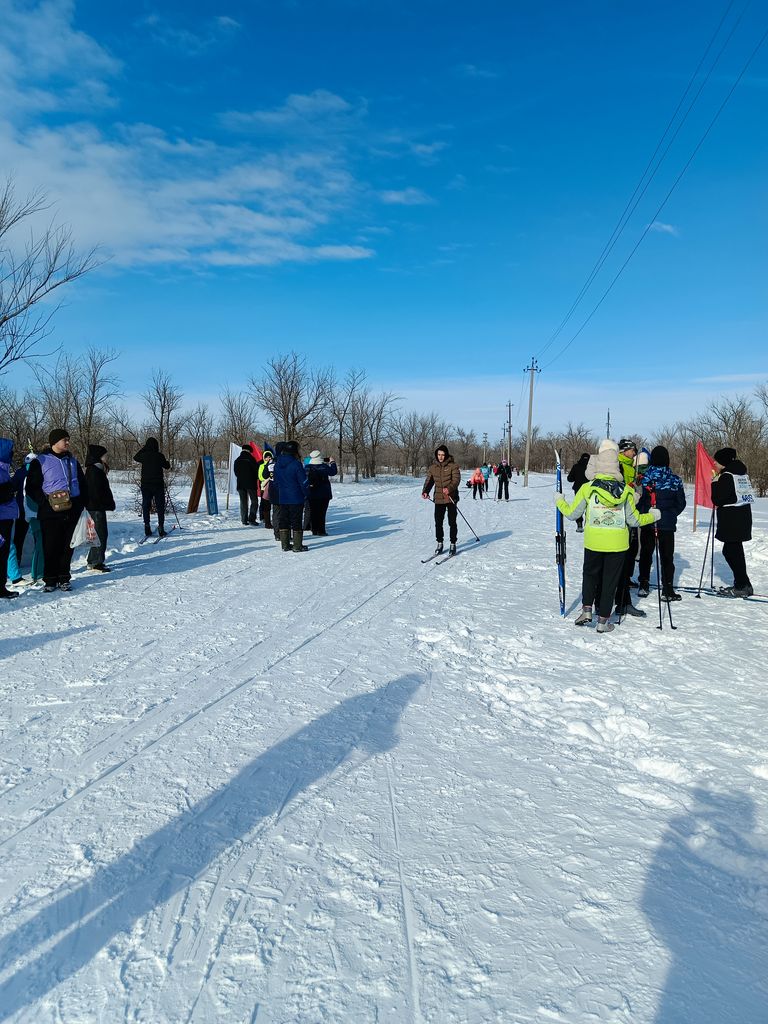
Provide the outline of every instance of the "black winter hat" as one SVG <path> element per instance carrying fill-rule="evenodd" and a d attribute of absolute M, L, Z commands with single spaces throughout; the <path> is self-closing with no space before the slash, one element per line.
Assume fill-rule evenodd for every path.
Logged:
<path fill-rule="evenodd" d="M 242 446 L 241 444 L 241 449 L 246 452 L 251 453 L 252 451 L 249 444 L 243 444 Z"/>
<path fill-rule="evenodd" d="M 298 457 L 299 451 L 299 446 L 297 441 L 293 440 L 289 440 L 284 443 L 283 451 L 286 453 L 295 457 Z"/>
<path fill-rule="evenodd" d="M 637 444 L 634 440 L 627 438 L 622 438 L 619 442 L 618 448 L 620 453 L 632 449 L 638 451 Z"/>
<path fill-rule="evenodd" d="M 650 457 L 650 464 L 659 467 L 669 467 L 670 463 L 670 458 L 669 453 L 666 447 L 660 445 L 653 448 Z"/>
<path fill-rule="evenodd" d="M 63 439 L 71 437 L 69 433 L 66 429 L 54 429 L 49 434 L 48 440 L 51 447 Z"/>
<path fill-rule="evenodd" d="M 715 452 L 713 456 L 714 461 L 723 466 L 726 466 L 737 458 L 737 454 L 736 450 L 730 447 L 725 447 Z"/>

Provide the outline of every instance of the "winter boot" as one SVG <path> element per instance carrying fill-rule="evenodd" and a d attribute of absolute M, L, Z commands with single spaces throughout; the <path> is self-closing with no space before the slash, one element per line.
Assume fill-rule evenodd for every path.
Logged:
<path fill-rule="evenodd" d="M 456 553 L 457 547 L 456 542 L 451 542 L 449 546 L 449 554 L 451 555 L 455 555 Z"/>
<path fill-rule="evenodd" d="M 0 599 L 13 599 L 19 597 L 19 593 L 15 591 L 11 591 L 4 587 L 0 592 Z"/>
<path fill-rule="evenodd" d="M 279 530 L 281 546 L 283 551 L 290 551 L 291 547 L 290 530 Z"/>
<path fill-rule="evenodd" d="M 754 592 L 751 584 L 747 583 L 744 587 L 737 587 L 734 585 L 730 587 L 723 587 L 719 589 L 718 594 L 720 596 L 731 598 L 747 598 L 752 596 Z"/>
<path fill-rule="evenodd" d="M 293 535 L 293 552 L 305 552 L 309 550 L 308 547 L 303 545 L 303 530 L 294 530 Z"/>
<path fill-rule="evenodd" d="M 145 524 L 144 529 L 145 536 L 148 537 L 152 535 L 152 530 L 150 526 Z"/>
<path fill-rule="evenodd" d="M 596 633 L 605 633 L 613 631 L 615 629 L 615 625 L 606 619 L 599 618 L 596 629 Z"/>
<path fill-rule="evenodd" d="M 646 617 L 646 612 L 637 608 L 630 603 L 628 603 L 619 609 L 617 606 L 616 613 L 621 618 L 628 616 L 631 617 Z"/>
<path fill-rule="evenodd" d="M 667 603 L 681 601 L 682 599 L 681 595 L 673 591 L 673 590 L 662 594 L 662 601 L 667 602 Z"/>
<path fill-rule="evenodd" d="M 639 580 L 638 587 L 638 597 L 649 597 L 649 580 Z"/>
<path fill-rule="evenodd" d="M 583 626 L 592 623 L 593 616 L 592 607 L 582 607 L 582 610 L 575 621 L 575 626 Z"/>

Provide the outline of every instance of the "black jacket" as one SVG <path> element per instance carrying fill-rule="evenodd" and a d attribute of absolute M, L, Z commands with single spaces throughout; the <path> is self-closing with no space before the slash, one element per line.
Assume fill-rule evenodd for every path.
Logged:
<path fill-rule="evenodd" d="M 750 505 L 733 505 L 737 498 L 733 475 L 747 475 L 746 466 L 739 460 L 734 460 L 725 467 L 719 478 L 712 482 L 711 491 L 712 500 L 717 510 L 717 520 L 716 539 L 725 542 L 742 542 L 751 540 L 752 514 Z"/>
<path fill-rule="evenodd" d="M 170 469 L 170 464 L 164 455 L 159 450 L 158 440 L 149 436 L 144 446 L 134 457 L 134 461 L 141 463 L 141 487 L 163 487 L 165 482 L 163 469 Z"/>
<path fill-rule="evenodd" d="M 80 494 L 72 497 L 72 505 L 69 510 L 56 512 L 51 508 L 47 497 L 43 490 L 43 470 L 39 461 L 35 459 L 30 462 L 29 470 L 27 474 L 25 489 L 30 498 L 37 504 L 39 520 L 65 520 L 69 518 L 77 519 L 85 506 L 87 491 L 86 479 L 79 461 L 75 460 L 77 477 Z M 46 448 L 42 454 L 51 455 L 61 458 L 52 452 L 50 448 Z"/>
<path fill-rule="evenodd" d="M 578 491 L 587 481 L 586 474 L 586 468 L 590 457 L 588 453 L 584 453 L 572 467 L 567 476 L 567 481 L 572 483 L 574 493 Z"/>
<path fill-rule="evenodd" d="M 250 451 L 243 450 L 239 456 L 234 461 L 233 468 L 237 483 L 237 490 L 257 490 L 258 482 L 258 474 L 259 464 L 253 456 Z"/>
<path fill-rule="evenodd" d="M 106 512 L 115 510 L 116 504 L 108 481 L 107 472 L 101 460 L 107 449 L 97 445 L 89 445 L 86 461 L 85 476 L 87 487 L 87 499 L 86 508 L 90 511 Z"/>

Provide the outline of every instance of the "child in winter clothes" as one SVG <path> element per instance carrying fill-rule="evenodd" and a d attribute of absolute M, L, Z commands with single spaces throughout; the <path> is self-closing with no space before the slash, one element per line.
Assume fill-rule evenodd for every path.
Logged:
<path fill-rule="evenodd" d="M 674 591 L 674 553 L 677 516 L 687 507 L 682 479 L 670 471 L 668 450 L 663 446 L 657 446 L 651 451 L 649 464 L 642 476 L 642 495 L 638 503 L 638 510 L 645 512 L 655 504 L 661 515 L 658 527 L 658 543 L 661 572 L 662 599 L 666 601 L 679 601 L 682 597 Z M 638 597 L 648 596 L 651 565 L 656 544 L 657 528 L 645 525 L 640 532 L 640 555 L 639 560 Z"/>
<path fill-rule="evenodd" d="M 470 482 L 472 486 L 473 500 L 476 499 L 478 492 L 482 501 L 486 480 L 481 468 L 476 468 L 470 478 Z"/>
<path fill-rule="evenodd" d="M 619 466 L 616 442 L 602 442 L 598 456 L 592 459 L 593 478 L 579 489 L 570 505 L 560 493 L 555 493 L 555 503 L 560 512 L 569 519 L 576 519 L 583 514 L 585 519 L 582 597 L 582 611 L 574 624 L 581 626 L 591 623 L 593 614 L 592 607 L 599 594 L 597 632 L 611 632 L 615 627 L 608 621 L 629 546 L 629 528 L 652 524 L 660 518 L 660 513 L 656 508 L 645 514 L 639 513 L 635 505 L 632 487 L 625 483 L 622 471 Z"/>
<path fill-rule="evenodd" d="M 753 590 L 747 571 L 743 543 L 751 540 L 753 490 L 745 464 L 739 460 L 735 449 L 727 447 L 718 450 L 713 456 L 718 472 L 711 485 L 711 498 L 716 509 L 717 521 L 716 539 L 723 541 L 723 556 L 734 574 L 733 586 L 720 588 L 720 596 L 746 598 L 752 596 Z"/>

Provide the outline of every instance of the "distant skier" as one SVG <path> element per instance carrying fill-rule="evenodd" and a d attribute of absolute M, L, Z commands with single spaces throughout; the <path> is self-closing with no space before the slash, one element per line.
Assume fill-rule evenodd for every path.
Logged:
<path fill-rule="evenodd" d="M 720 588 L 720 596 L 746 598 L 752 596 L 753 589 L 747 573 L 743 543 L 751 540 L 753 490 L 745 464 L 738 459 L 735 448 L 725 447 L 715 452 L 713 458 L 719 474 L 712 480 L 711 495 L 717 517 L 716 539 L 723 541 L 723 555 L 733 574 L 733 586 Z"/>
<path fill-rule="evenodd" d="M 427 500 L 434 485 L 434 509 L 435 531 L 437 545 L 436 554 L 442 553 L 444 544 L 444 523 L 446 512 L 448 516 L 450 553 L 455 555 L 457 539 L 457 503 L 459 499 L 459 487 L 461 480 L 460 470 L 444 443 L 435 448 L 435 460 L 430 466 L 422 490 L 422 498 Z"/>
<path fill-rule="evenodd" d="M 478 492 L 482 501 L 485 484 L 487 482 L 480 467 L 479 467 L 474 470 L 469 482 L 472 484 L 472 491 L 473 501 L 477 498 Z"/>
<path fill-rule="evenodd" d="M 502 458 L 501 463 L 496 467 L 494 471 L 498 479 L 498 485 L 497 500 L 501 500 L 503 492 L 505 501 L 509 501 L 509 481 L 512 475 L 510 466 L 508 464 L 506 458 Z"/>
<path fill-rule="evenodd" d="M 653 494 L 656 507 L 660 510 L 661 516 L 658 527 L 658 542 L 661 577 L 662 601 L 680 601 L 682 596 L 674 591 L 674 558 L 676 523 L 678 517 L 686 507 L 686 500 L 683 481 L 669 469 L 670 458 L 667 447 L 657 445 L 650 454 L 650 461 L 641 478 L 642 494 L 637 507 L 643 513 L 651 507 Z M 638 597 L 644 597 L 649 595 L 651 565 L 656 545 L 656 529 L 650 525 L 640 529 L 640 550 L 638 584 Z"/>
<path fill-rule="evenodd" d="M 483 476 L 484 484 L 484 490 L 487 495 L 489 488 L 489 479 L 491 472 L 489 465 L 485 461 L 480 468 Z"/>
<path fill-rule="evenodd" d="M 572 484 L 574 495 L 587 481 L 586 472 L 586 468 L 590 458 L 589 453 L 583 453 L 577 461 L 571 468 L 567 476 L 567 481 Z M 577 532 L 583 532 L 583 515 L 576 520 L 577 526 Z"/>
<path fill-rule="evenodd" d="M 150 521 L 151 508 L 154 501 L 158 522 L 158 537 L 166 536 L 164 528 L 166 494 L 164 470 L 171 468 L 168 459 L 160 452 L 158 440 L 153 437 L 148 437 L 143 448 L 133 457 L 141 466 L 140 486 L 142 497 L 142 508 L 145 536 L 151 536 L 152 532 Z"/>
<path fill-rule="evenodd" d="M 560 493 L 555 493 L 555 504 L 563 515 L 573 520 L 585 515 L 583 580 L 582 585 L 582 611 L 574 622 L 579 627 L 592 622 L 594 602 L 598 599 L 598 616 L 597 631 L 603 633 L 613 631 L 614 625 L 609 622 L 613 601 L 624 566 L 629 543 L 630 529 L 650 524 L 660 519 L 660 513 L 656 508 L 645 514 L 637 512 L 632 487 L 624 482 L 615 441 L 601 442 L 599 454 L 592 458 L 593 478 L 581 487 L 569 505 Z"/>

